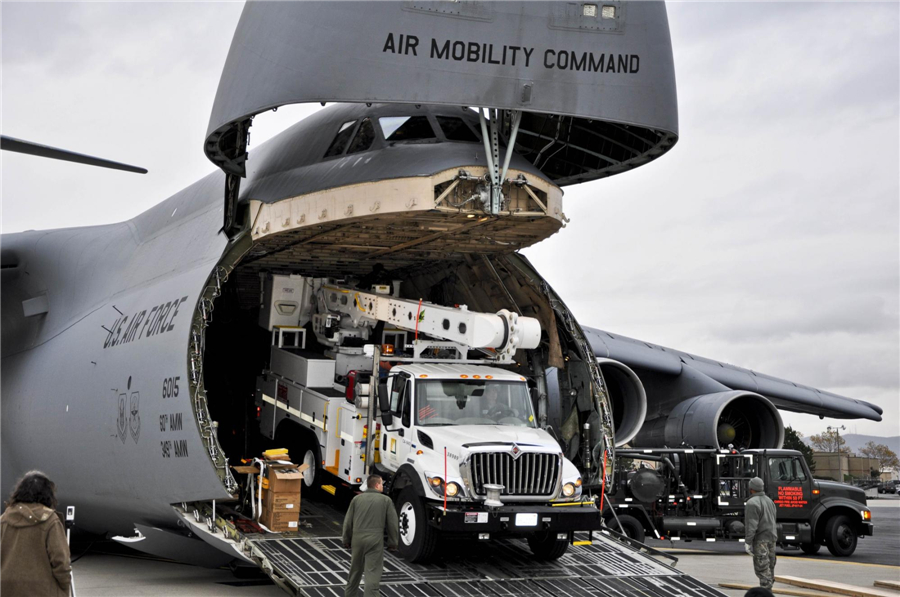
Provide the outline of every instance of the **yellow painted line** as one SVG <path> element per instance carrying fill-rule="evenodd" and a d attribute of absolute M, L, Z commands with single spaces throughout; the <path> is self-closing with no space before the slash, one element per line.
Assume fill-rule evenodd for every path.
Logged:
<path fill-rule="evenodd" d="M 778 558 L 782 559 L 820 563 L 849 565 L 898 569 L 900 566 L 847 561 L 818 558 L 812 558 L 793 556 L 787 556 L 778 554 Z M 694 549 L 680 547 L 678 548 L 671 548 L 659 547 L 658 550 L 668 552 L 678 552 L 686 555 L 695 554 L 729 556 L 743 556 L 743 553 L 736 553 Z"/>
<path fill-rule="evenodd" d="M 687 554 L 701 554 L 724 555 L 745 555 L 743 554 L 705 550 L 693 549 L 685 547 L 673 547 L 673 548 L 657 547 L 658 551 L 677 552 Z"/>
<path fill-rule="evenodd" d="M 870 567 L 878 567 L 896 569 L 900 568 L 900 566 L 895 565 L 875 564 L 871 563 L 855 562 L 846 561 L 814 558 L 799 557 L 793 556 L 785 556 L 779 555 L 778 559 L 787 559 L 801 561 L 815 562 L 833 564 L 852 565 Z"/>

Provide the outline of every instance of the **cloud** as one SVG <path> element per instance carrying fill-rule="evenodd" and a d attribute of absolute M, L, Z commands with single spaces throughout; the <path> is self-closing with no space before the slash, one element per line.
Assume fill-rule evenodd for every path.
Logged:
<path fill-rule="evenodd" d="M 562 232 L 525 252 L 583 323 L 879 404 L 886 411 L 884 423 L 859 422 L 859 430 L 891 436 L 900 432 L 900 322 L 900 125 L 900 71 L 897 48 L 900 30 L 897 5 L 747 3 L 669 4 L 679 95 L 680 141 L 668 155 L 636 171 L 566 190 L 564 209 L 573 222 Z M 826 424 L 817 418 L 793 415 L 814 432 Z"/>

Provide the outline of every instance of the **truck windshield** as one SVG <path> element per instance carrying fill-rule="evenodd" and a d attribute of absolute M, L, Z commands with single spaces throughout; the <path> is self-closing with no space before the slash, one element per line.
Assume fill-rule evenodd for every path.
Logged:
<path fill-rule="evenodd" d="M 484 380 L 417 380 L 416 393 L 416 424 L 423 426 L 462 425 L 504 425 L 536 427 L 530 397 L 525 383 Z"/>

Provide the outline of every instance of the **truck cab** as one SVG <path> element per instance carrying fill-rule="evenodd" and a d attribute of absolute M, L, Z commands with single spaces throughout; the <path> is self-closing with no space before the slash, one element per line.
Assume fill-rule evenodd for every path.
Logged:
<path fill-rule="evenodd" d="M 413 364 L 394 366 L 384 386 L 389 399 L 382 401 L 379 472 L 391 480 L 386 487 L 397 504 L 400 523 L 400 552 L 411 561 L 427 560 L 433 551 L 439 532 L 486 540 L 507 534 L 526 537 L 535 555 L 550 560 L 563 555 L 575 531 L 598 530 L 601 519 L 592 502 L 581 502 L 582 480 L 576 466 L 563 456 L 560 446 L 550 434 L 537 426 L 526 378 L 508 370 L 490 366 L 447 364 Z"/>
<path fill-rule="evenodd" d="M 802 455 L 795 450 L 756 450 L 760 463 L 758 474 L 764 480 L 767 494 L 776 505 L 778 521 L 787 544 L 799 539 L 800 547 L 807 553 L 816 553 L 822 544 L 826 545 L 832 554 L 838 556 L 849 556 L 855 551 L 858 537 L 872 535 L 874 530 L 864 491 L 850 485 L 813 478 Z"/>

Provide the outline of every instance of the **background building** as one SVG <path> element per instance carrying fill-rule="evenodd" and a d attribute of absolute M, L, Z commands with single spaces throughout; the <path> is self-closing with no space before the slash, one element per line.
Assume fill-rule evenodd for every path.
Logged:
<path fill-rule="evenodd" d="M 872 478 L 871 471 L 881 471 L 881 466 L 877 459 L 858 456 L 844 452 L 839 453 L 833 452 L 814 452 L 814 459 L 816 467 L 815 477 L 831 479 L 841 481 L 850 481 L 854 479 L 868 479 Z M 883 475 L 880 479 L 885 480 L 890 478 Z"/>

